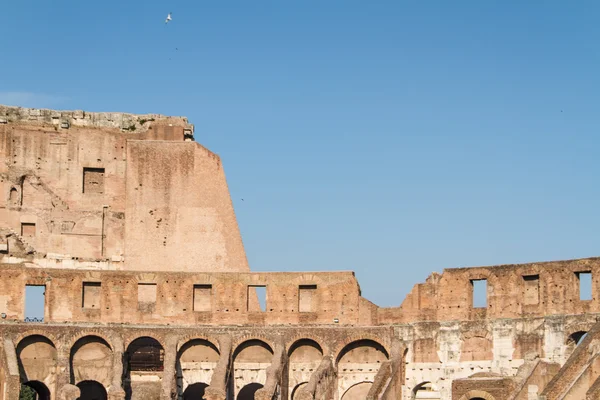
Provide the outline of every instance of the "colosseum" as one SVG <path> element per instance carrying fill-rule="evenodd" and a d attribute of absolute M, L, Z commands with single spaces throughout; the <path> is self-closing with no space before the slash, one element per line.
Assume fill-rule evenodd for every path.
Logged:
<path fill-rule="evenodd" d="M 361 297 L 360 286 L 352 272 L 251 272 L 247 260 L 220 158 L 194 140 L 194 127 L 183 117 L 34 109 L 0 106 L 0 399 L 119 400 L 185 399 L 402 400 L 422 399 L 471 400 L 600 399 L 599 284 L 600 258 L 499 266 L 446 269 L 415 285 L 399 307 L 382 308 Z M 43 319 L 26 319 L 26 297 L 33 289 L 42 290 Z M 483 302 L 474 301 L 474 288 L 484 289 Z M 581 287 L 589 281 L 591 296 Z"/>

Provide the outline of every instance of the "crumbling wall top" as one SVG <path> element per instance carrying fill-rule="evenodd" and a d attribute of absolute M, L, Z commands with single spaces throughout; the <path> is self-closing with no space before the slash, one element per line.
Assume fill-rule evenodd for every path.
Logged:
<path fill-rule="evenodd" d="M 123 131 L 134 133 L 139 132 L 146 132 L 153 122 L 158 121 L 162 124 L 184 127 L 184 131 L 186 135 L 193 135 L 194 125 L 189 123 L 186 117 L 165 116 L 160 114 L 134 114 L 118 112 L 88 112 L 81 110 L 55 110 L 47 109 L 27 108 L 12 106 L 0 105 L 0 124 L 13 123 L 36 125 L 57 125 L 63 127 L 75 126 L 76 127 L 90 127 L 116 129 Z"/>

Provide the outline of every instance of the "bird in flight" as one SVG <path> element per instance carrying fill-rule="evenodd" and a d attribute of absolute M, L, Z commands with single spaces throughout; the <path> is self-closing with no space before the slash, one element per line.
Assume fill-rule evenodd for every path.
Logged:
<path fill-rule="evenodd" d="M 172 19 L 172 13 L 170 13 L 172 12 L 168 13 L 167 18 L 166 16 L 165 24 L 169 23 Z"/>

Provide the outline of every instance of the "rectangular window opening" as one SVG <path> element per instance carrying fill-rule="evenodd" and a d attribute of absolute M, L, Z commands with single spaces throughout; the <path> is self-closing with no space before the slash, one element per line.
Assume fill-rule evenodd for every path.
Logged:
<path fill-rule="evenodd" d="M 248 301 L 247 306 L 249 312 L 266 312 L 266 286 L 262 285 L 252 285 L 248 286 L 247 301 Z"/>
<path fill-rule="evenodd" d="M 24 237 L 34 238 L 36 235 L 36 224 L 34 223 L 21 223 L 21 236 Z"/>
<path fill-rule="evenodd" d="M 523 303 L 526 305 L 534 305 L 539 304 L 539 275 L 527 275 L 523 276 L 524 288 L 524 296 Z"/>
<path fill-rule="evenodd" d="M 46 289 L 45 285 L 26 285 L 25 290 L 25 322 L 44 322 L 45 306 L 45 293 Z"/>
<path fill-rule="evenodd" d="M 157 293 L 157 285 L 154 283 L 138 283 L 138 304 L 152 304 L 156 303 Z"/>
<path fill-rule="evenodd" d="M 471 280 L 472 290 L 472 300 L 473 308 L 487 308 L 487 279 L 477 279 Z"/>
<path fill-rule="evenodd" d="M 201 284 L 199 285 L 194 285 L 193 300 L 193 310 L 200 312 L 208 312 L 212 311 L 212 285 Z"/>
<path fill-rule="evenodd" d="M 586 300 L 592 300 L 592 275 L 591 271 L 585 271 L 583 272 L 576 272 L 577 277 L 579 285 L 579 296 L 580 300 L 588 301 Z"/>
<path fill-rule="evenodd" d="M 299 297 L 298 295 L 299 301 L 298 308 L 299 312 L 315 312 L 313 305 L 315 298 L 315 293 L 318 285 L 300 285 L 299 288 Z"/>
<path fill-rule="evenodd" d="M 104 194 L 104 186 L 105 168 L 93 168 L 83 167 L 83 193 Z"/>
<path fill-rule="evenodd" d="M 82 307 L 88 309 L 100 309 L 101 291 L 101 282 L 83 282 Z"/>

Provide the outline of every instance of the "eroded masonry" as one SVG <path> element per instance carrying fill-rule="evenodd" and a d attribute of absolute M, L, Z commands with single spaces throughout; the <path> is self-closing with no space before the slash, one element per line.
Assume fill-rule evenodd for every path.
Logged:
<path fill-rule="evenodd" d="M 490 267 L 447 269 L 416 285 L 399 308 L 381 308 L 363 298 L 353 272 L 259 273 L 250 272 L 220 158 L 194 141 L 193 128 L 185 118 L 114 113 L 65 112 L 0 106 L 0 400 L 16 400 L 28 390 L 42 400 L 273 399 L 313 400 L 416 399 L 473 400 L 600 399 L 600 299 L 600 258 Z M 27 319 L 26 304 L 39 299 L 44 319 Z"/>

